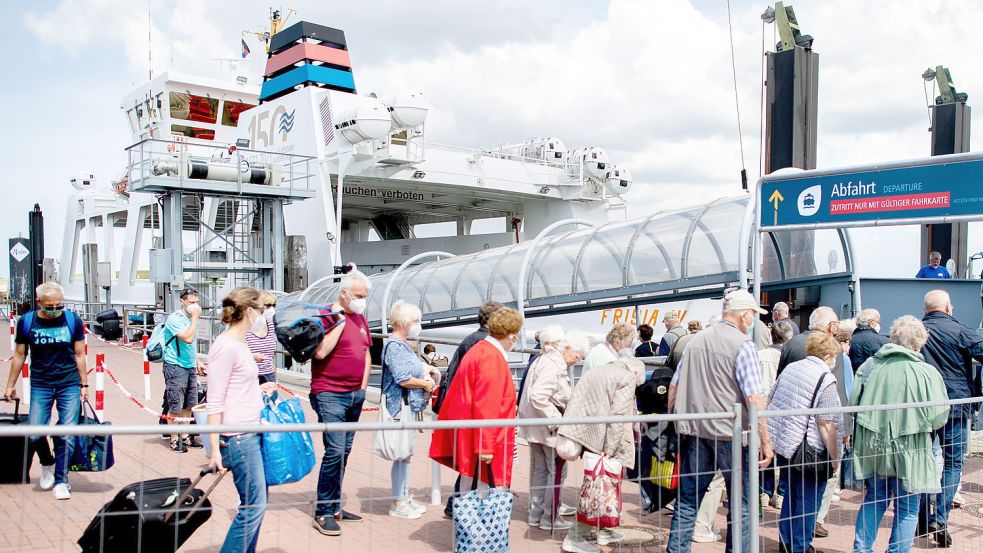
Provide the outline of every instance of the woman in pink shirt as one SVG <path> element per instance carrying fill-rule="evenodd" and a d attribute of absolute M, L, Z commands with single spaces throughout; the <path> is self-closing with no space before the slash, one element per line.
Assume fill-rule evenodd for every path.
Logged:
<path fill-rule="evenodd" d="M 207 410 L 209 424 L 240 425 L 259 425 L 263 402 L 261 393 L 273 394 L 275 383 L 259 385 L 257 364 L 246 343 L 246 334 L 262 315 L 264 308 L 260 301 L 260 292 L 250 287 L 238 287 L 222 300 L 222 322 L 229 326 L 212 344 L 208 355 L 209 387 Z M 254 433 L 212 433 L 210 437 L 212 454 L 209 464 L 222 472 L 230 469 L 240 497 L 240 506 L 221 548 L 222 553 L 255 552 L 267 501 L 267 488 L 261 446 L 261 435 Z"/>

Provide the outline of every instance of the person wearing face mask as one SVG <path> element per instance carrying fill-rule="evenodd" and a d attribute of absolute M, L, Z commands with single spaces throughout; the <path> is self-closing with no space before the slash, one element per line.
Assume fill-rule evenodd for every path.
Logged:
<path fill-rule="evenodd" d="M 18 322 L 15 335 L 16 346 L 12 358 L 4 399 L 9 402 L 17 397 L 16 383 L 30 351 L 31 359 L 31 386 L 29 423 L 33 425 L 48 425 L 53 408 L 57 407 L 58 425 L 77 424 L 81 403 L 87 396 L 88 389 L 83 324 L 77 315 L 65 310 L 63 289 L 56 283 L 48 282 L 37 287 L 36 292 L 39 309 L 24 315 Z M 74 440 L 58 436 L 53 438 L 55 448 L 53 457 L 46 436 L 30 436 L 28 456 L 37 453 L 41 465 L 41 490 L 53 489 L 55 499 L 66 500 L 71 497 L 68 481 L 68 462 L 73 454 Z M 24 455 L 23 451 L 5 452 L 8 455 Z"/>
<path fill-rule="evenodd" d="M 605 341 L 594 346 L 584 359 L 581 374 L 582 376 L 595 367 L 601 366 L 616 360 L 620 357 L 634 355 L 633 343 L 636 337 L 636 329 L 628 323 L 619 323 L 612 326 L 606 336 Z"/>
<path fill-rule="evenodd" d="M 889 342 L 888 338 L 880 333 L 880 313 L 875 309 L 864 309 L 857 314 L 857 327 L 853 333 L 850 343 L 849 357 L 854 370 L 858 369 L 864 362 L 875 354 L 884 345 Z"/>
<path fill-rule="evenodd" d="M 381 390 L 386 404 L 380 407 L 387 409 L 393 421 L 401 420 L 403 404 L 407 404 L 414 420 L 422 420 L 422 414 L 426 407 L 426 399 L 435 387 L 435 382 L 424 370 L 423 364 L 407 341 L 417 339 L 422 330 L 420 309 L 416 306 L 399 299 L 392 306 L 389 317 L 392 327 L 390 338 L 383 350 Z M 392 502 L 388 515 L 398 518 L 419 519 L 426 510 L 426 506 L 414 500 L 409 494 L 408 481 L 410 458 L 392 461 L 391 477 L 392 489 Z"/>
<path fill-rule="evenodd" d="M 197 358 L 198 325 L 201 314 L 198 292 L 192 289 L 185 289 L 180 294 L 180 309 L 168 316 L 165 322 L 164 335 L 163 373 L 165 382 L 165 399 L 168 414 L 172 417 L 191 418 L 191 410 L 198 404 L 198 375 L 203 374 L 203 370 Z M 201 442 L 185 433 L 175 432 L 170 435 L 170 449 L 175 452 L 184 453 L 190 448 L 202 448 Z M 175 430 L 189 423 L 172 421 Z"/>
<path fill-rule="evenodd" d="M 264 404 L 261 394 L 271 395 L 275 390 L 275 382 L 259 385 L 257 364 L 246 343 L 246 335 L 263 317 L 264 306 L 260 300 L 260 292 L 250 287 L 240 287 L 233 290 L 222 300 L 221 320 L 229 327 L 212 342 L 208 357 L 209 375 L 209 395 L 207 405 L 208 423 L 215 425 L 260 425 L 260 414 Z M 255 433 L 214 433 L 209 436 L 212 454 L 208 464 L 221 472 L 230 471 L 239 495 L 239 507 L 223 543 L 221 553 L 255 553 L 268 496 L 261 445 L 262 437 Z"/>
<path fill-rule="evenodd" d="M 565 334 L 559 326 L 551 325 L 542 329 L 543 352 L 530 367 L 526 374 L 526 385 L 519 398 L 518 413 L 520 418 L 561 418 L 572 393 L 572 386 L 569 369 L 581 361 L 588 348 L 587 337 L 575 331 Z M 530 501 L 528 515 L 528 524 L 550 531 L 568 529 L 571 523 L 558 517 L 564 513 L 559 498 L 567 468 L 564 460 L 556 454 L 555 445 L 558 426 L 519 427 L 518 435 L 530 445 Z"/>
<path fill-rule="evenodd" d="M 745 290 L 736 290 L 725 295 L 720 322 L 695 335 L 686 348 L 669 389 L 670 409 L 675 408 L 676 414 L 716 413 L 730 411 L 735 398 L 743 398 L 744 408 L 753 403 L 761 411 L 766 407 L 756 345 L 748 339 L 747 332 L 755 322 L 758 314 L 766 314 L 752 295 Z M 734 433 L 729 420 L 682 420 L 676 423 L 681 464 L 676 506 L 671 524 L 667 552 L 672 553 L 689 553 L 698 508 L 717 470 L 724 475 L 725 487 L 730 488 L 733 448 L 744 446 L 732 443 Z M 749 511 L 748 477 L 748 463 L 744 463 L 742 495 L 728 489 L 728 528 L 742 528 L 743 553 L 749 553 L 749 528 L 746 517 Z M 761 417 L 758 426 L 760 446 L 759 469 L 767 468 L 773 455 L 766 419 Z M 730 553 L 733 541 L 728 539 L 725 548 L 725 553 Z M 744 430 L 749 430 L 745 411 Z M 730 521 L 735 516 L 741 516 L 743 521 Z"/>
<path fill-rule="evenodd" d="M 516 392 L 508 362 L 508 352 L 518 343 L 523 321 L 522 316 L 514 309 L 504 307 L 495 311 L 489 318 L 487 324 L 488 336 L 473 346 L 462 359 L 440 410 L 438 420 L 465 420 L 514 419 L 517 411 Z M 436 429 L 433 434 L 429 454 L 433 460 L 458 472 L 461 476 L 461 489 L 470 489 L 475 477 L 487 488 L 489 472 L 484 465 L 489 465 L 495 487 L 508 487 L 511 482 L 515 432 L 513 428 L 483 428 L 479 429 Z"/>
<path fill-rule="evenodd" d="M 361 414 L 371 366 L 370 347 L 372 342 L 368 325 L 364 315 L 371 286 L 369 278 L 358 270 L 351 270 L 341 280 L 338 301 L 331 306 L 332 315 L 325 317 L 326 334 L 316 349 L 311 362 L 311 376 L 310 395 L 311 405 L 321 423 L 357 422 Z M 337 536 L 341 534 L 340 523 L 358 523 L 363 517 L 342 509 L 341 490 L 345 468 L 351 451 L 355 432 L 323 432 L 324 453 L 317 482 L 317 500 L 313 522 L 314 528 L 324 535 Z"/>
<path fill-rule="evenodd" d="M 829 414 L 815 416 L 803 415 L 767 418 L 769 433 L 775 437 L 774 448 L 782 482 L 786 491 L 779 520 L 780 552 L 785 553 L 815 552 L 812 544 L 816 519 L 828 483 L 825 478 L 817 480 L 814 472 L 804 470 L 790 461 L 806 439 L 817 452 L 827 451 L 834 468 L 839 466 L 840 442 L 838 438 L 842 433 L 842 414 Z M 769 410 L 823 409 L 836 408 L 842 405 L 831 369 L 844 353 L 837 339 L 824 333 L 814 333 L 809 336 L 806 347 L 807 357 L 790 364 L 774 384 L 769 399 Z"/>
<path fill-rule="evenodd" d="M 645 365 L 633 355 L 618 358 L 585 374 L 574 388 L 563 415 L 567 419 L 578 419 L 588 417 L 627 417 L 636 413 L 636 388 L 645 381 Z M 636 457 L 633 422 L 606 424 L 576 424 L 559 426 L 557 435 L 574 441 L 586 451 L 616 460 L 626 469 L 634 469 Z M 574 553 L 596 553 L 601 550 L 598 546 L 623 541 L 624 535 L 610 528 L 598 529 L 596 544 L 587 541 L 594 527 L 578 522 L 570 528 L 562 544 L 562 551 Z"/>
<path fill-rule="evenodd" d="M 276 382 L 276 369 L 274 365 L 274 356 L 276 351 L 277 341 L 273 320 L 275 312 L 276 296 L 267 291 L 260 291 L 260 302 L 264 308 L 263 314 L 256 319 L 255 323 L 246 335 L 246 342 L 259 368 L 258 376 L 260 385 L 267 382 Z"/>

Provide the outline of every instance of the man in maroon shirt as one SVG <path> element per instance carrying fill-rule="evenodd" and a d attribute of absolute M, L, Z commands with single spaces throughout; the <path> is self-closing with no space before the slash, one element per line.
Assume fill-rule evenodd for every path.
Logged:
<path fill-rule="evenodd" d="M 331 308 L 331 313 L 340 313 L 326 318 L 327 333 L 315 351 L 311 366 L 312 375 L 310 393 L 311 403 L 320 423 L 357 422 L 362 411 L 371 363 L 369 348 L 372 343 L 365 315 L 371 284 L 367 276 L 354 269 L 341 280 L 338 300 Z M 341 503 L 341 487 L 345 468 L 352 446 L 354 432 L 325 432 L 323 436 L 324 452 L 317 485 L 317 501 L 313 524 L 318 531 L 325 535 L 336 536 L 342 533 L 338 522 L 360 522 L 362 517 L 343 510 Z"/>

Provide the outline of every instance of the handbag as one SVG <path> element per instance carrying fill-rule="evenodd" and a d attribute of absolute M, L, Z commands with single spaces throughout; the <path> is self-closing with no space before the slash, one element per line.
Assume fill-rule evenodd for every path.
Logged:
<path fill-rule="evenodd" d="M 270 486 L 296 482 L 302 479 L 312 470 L 315 463 L 313 444 L 307 432 L 273 432 L 263 434 L 261 448 L 266 484 Z M 277 392 L 272 395 L 265 397 L 261 417 L 262 424 L 304 424 L 305 418 L 297 397 L 277 402 Z"/>
<path fill-rule="evenodd" d="M 804 436 L 801 443 L 789 461 L 792 468 L 800 472 L 806 477 L 817 482 L 829 480 L 834 473 L 829 451 L 825 449 L 821 452 L 818 451 L 808 443 L 808 429 L 813 419 L 813 415 L 809 415 Z M 814 409 L 817 396 L 825 379 L 824 373 L 817 384 L 809 407 Z"/>
<path fill-rule="evenodd" d="M 674 490 L 678 488 L 679 470 L 679 463 L 675 460 L 666 459 L 661 461 L 653 459 L 650 477 L 654 483 L 665 489 Z"/>
<path fill-rule="evenodd" d="M 581 487 L 576 517 L 578 522 L 597 528 L 612 528 L 620 526 L 620 515 L 622 504 L 621 482 L 622 464 L 618 461 L 607 456 L 586 452 L 583 457 L 585 469 L 584 480 Z"/>
<path fill-rule="evenodd" d="M 374 433 L 372 450 L 374 454 L 386 460 L 393 461 L 409 459 L 413 454 L 413 432 L 402 429 L 392 429 L 390 430 L 378 430 Z M 383 423 L 392 423 L 395 419 L 391 416 L 387 407 L 387 397 L 383 394 L 380 399 L 378 422 Z M 399 420 L 404 421 L 409 420 L 411 413 L 404 394 L 401 395 Z M 386 361 L 386 352 L 391 342 L 387 342 L 382 354 L 382 372 L 389 370 Z"/>
<path fill-rule="evenodd" d="M 456 553 L 504 553 L 509 551 L 509 528 L 514 498 L 511 492 L 499 489 L 496 490 L 490 463 L 484 463 L 476 459 L 476 468 L 470 491 L 465 494 L 452 499 L 455 543 Z M 477 490 L 480 467 L 483 464 L 487 467 L 488 484 L 491 488 L 485 497 Z"/>
<path fill-rule="evenodd" d="M 389 430 L 377 430 L 374 435 L 372 450 L 374 454 L 388 461 L 393 461 L 409 459 L 414 454 L 413 443 L 413 434 L 412 430 L 393 429 Z M 391 423 L 395 420 L 390 414 L 386 402 L 386 397 L 382 395 L 380 402 L 378 419 L 380 423 Z M 400 420 L 407 420 L 411 415 L 408 405 L 401 401 L 401 407 Z"/>
<path fill-rule="evenodd" d="M 71 438 L 74 442 L 74 448 L 69 465 L 69 470 L 75 472 L 97 472 L 106 470 L 112 467 L 115 462 L 113 451 L 112 434 L 107 435 L 75 436 Z M 108 426 L 112 423 L 99 421 L 89 401 L 84 400 L 79 414 L 78 425 L 101 425 Z"/>

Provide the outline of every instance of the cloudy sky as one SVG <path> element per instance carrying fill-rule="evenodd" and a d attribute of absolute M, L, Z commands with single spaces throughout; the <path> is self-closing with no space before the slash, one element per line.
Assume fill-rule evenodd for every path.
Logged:
<path fill-rule="evenodd" d="M 360 92 L 425 89 L 435 107 L 428 119 L 428 137 L 435 142 L 478 147 L 540 135 L 561 137 L 568 146 L 597 145 L 607 148 L 615 162 L 632 170 L 636 184 L 628 198 L 632 215 L 643 215 L 655 208 L 678 207 L 715 197 L 740 195 L 740 154 L 725 0 L 571 0 L 463 2 L 458 0 L 366 0 L 356 3 L 293 0 L 294 17 L 345 29 Z M 45 212 L 48 255 L 58 255 L 70 177 L 91 169 L 104 183 L 120 176 L 130 136 L 119 108 L 121 96 L 145 81 L 148 73 L 148 26 L 151 30 L 153 73 L 171 69 L 202 74 L 215 73 L 218 59 L 238 57 L 241 31 L 265 26 L 268 3 L 249 0 L 150 0 L 151 27 L 146 2 L 130 0 L 5 1 L 0 10 L 8 24 L 0 40 L 5 55 L 4 118 L 0 140 L 6 175 L 6 216 L 0 219 L 0 231 L 7 237 L 26 231 L 28 210 L 38 201 Z M 929 151 L 928 119 L 921 73 L 927 66 L 948 65 L 959 90 L 983 95 L 983 78 L 978 57 L 983 48 L 983 0 L 803 0 L 793 3 L 803 30 L 817 38 L 814 47 L 820 55 L 819 167 L 926 156 Z M 752 181 L 758 177 L 762 43 L 774 47 L 773 27 L 763 27 L 759 16 L 767 3 L 731 0 L 745 163 Z M 864 275 L 910 276 L 919 264 L 917 228 L 855 232 Z M 983 249 L 983 228 L 973 225 L 970 249 Z M 254 38 L 248 38 L 255 56 L 262 52 Z"/>

